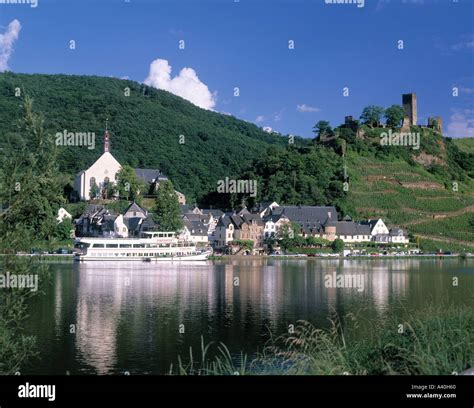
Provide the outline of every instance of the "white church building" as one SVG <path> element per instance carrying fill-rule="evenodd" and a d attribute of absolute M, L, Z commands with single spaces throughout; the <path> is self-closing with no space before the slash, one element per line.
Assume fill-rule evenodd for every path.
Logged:
<path fill-rule="evenodd" d="M 117 183 L 117 173 L 121 170 L 122 166 L 120 164 L 113 156 L 110 152 L 110 136 L 108 130 L 106 130 L 104 136 L 104 152 L 96 161 L 93 165 L 86 170 L 81 171 L 76 177 L 74 183 L 74 188 L 81 200 L 90 200 L 91 198 L 90 193 L 92 188 L 95 184 L 100 190 L 108 183 Z"/>
<path fill-rule="evenodd" d="M 76 175 L 74 182 L 74 189 L 77 194 L 78 199 L 88 201 L 96 197 L 91 197 L 91 190 L 94 185 L 98 187 L 98 191 L 102 191 L 105 186 L 110 183 L 116 184 L 118 180 L 118 174 L 122 167 L 120 163 L 116 160 L 110 152 L 110 135 L 106 126 L 104 137 L 104 153 L 87 169 L 82 171 Z M 167 177 L 162 175 L 159 170 L 145 169 L 135 169 L 136 174 L 139 179 L 146 183 L 151 183 L 156 187 L 162 179 L 166 181 Z M 180 204 L 185 204 L 186 200 L 184 194 L 176 191 L 177 196 Z"/>

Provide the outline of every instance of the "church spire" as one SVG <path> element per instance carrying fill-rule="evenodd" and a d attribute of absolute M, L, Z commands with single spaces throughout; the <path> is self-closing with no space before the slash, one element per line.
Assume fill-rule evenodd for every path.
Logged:
<path fill-rule="evenodd" d="M 108 119 L 106 119 L 106 124 L 104 136 L 104 153 L 110 151 L 110 136 L 108 130 Z"/>

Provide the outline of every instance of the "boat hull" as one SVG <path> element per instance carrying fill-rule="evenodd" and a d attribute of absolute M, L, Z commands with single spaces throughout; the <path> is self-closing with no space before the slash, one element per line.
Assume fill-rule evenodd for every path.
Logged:
<path fill-rule="evenodd" d="M 103 256 L 101 257 L 96 256 L 86 255 L 79 254 L 75 256 L 75 260 L 80 262 L 89 261 L 110 261 L 117 262 L 115 261 L 138 262 L 146 262 L 150 263 L 165 262 L 195 261 L 206 261 L 211 254 L 211 252 L 204 252 L 200 254 L 187 255 L 181 256 L 170 256 L 148 257 L 135 257 L 111 256 L 107 257 Z"/>

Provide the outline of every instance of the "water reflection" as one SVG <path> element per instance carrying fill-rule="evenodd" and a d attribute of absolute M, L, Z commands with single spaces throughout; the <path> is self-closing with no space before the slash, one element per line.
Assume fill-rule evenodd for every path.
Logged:
<path fill-rule="evenodd" d="M 381 318 L 387 313 L 400 313 L 394 305 L 396 301 L 408 309 L 420 307 L 427 298 L 436 299 L 448 298 L 466 302 L 472 295 L 474 275 L 470 274 L 473 263 L 456 260 L 448 261 L 411 259 L 389 260 L 285 260 L 245 259 L 226 262 L 145 264 L 137 263 L 89 263 L 70 265 L 52 265 L 56 273 L 53 287 L 45 297 L 38 298 L 29 323 L 31 332 L 38 334 L 44 357 L 39 365 L 30 370 L 34 373 L 61 373 L 64 368 L 73 373 L 89 373 L 106 374 L 127 371 L 134 373 L 165 373 L 178 354 L 188 355 L 190 346 L 198 351 L 202 335 L 208 341 L 224 342 L 232 350 L 253 353 L 262 347 L 270 329 L 277 334 L 286 332 L 288 325 L 300 320 L 308 320 L 319 326 L 327 326 L 329 316 L 336 312 L 340 314 L 357 311 L 368 305 L 366 319 Z M 361 274 L 364 281 L 364 291 L 359 291 L 355 288 L 326 288 L 325 276 L 332 273 L 347 275 Z M 451 278 L 453 272 L 463 275 L 466 285 L 459 287 L 453 297 Z M 76 334 L 70 333 L 71 324 L 76 325 Z M 179 333 L 180 324 L 184 325 L 185 333 Z"/>

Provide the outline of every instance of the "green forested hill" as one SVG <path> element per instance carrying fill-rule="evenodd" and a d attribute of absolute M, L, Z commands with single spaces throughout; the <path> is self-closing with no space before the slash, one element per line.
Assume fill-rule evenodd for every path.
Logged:
<path fill-rule="evenodd" d="M 186 194 L 189 203 L 197 202 L 207 207 L 237 208 L 244 198 L 249 206 L 264 199 L 288 205 L 336 205 L 342 215 L 349 215 L 356 219 L 382 217 L 391 225 L 401 226 L 436 245 L 474 246 L 474 158 L 471 140 L 452 140 L 431 129 L 414 127 L 412 131 L 422 134 L 420 149 L 380 145 L 380 133 L 386 129 L 362 125 L 363 135 L 358 137 L 353 129 L 340 126 L 334 143 L 314 143 L 307 139 L 295 138 L 295 144 L 289 145 L 287 137 L 267 133 L 253 124 L 225 115 L 201 109 L 179 97 L 132 81 L 98 77 L 54 75 L 32 75 L 4 73 L 0 75 L 0 147 L 18 135 L 18 123 L 23 114 L 22 104 L 25 93 L 34 99 L 34 110 L 43 114 L 45 128 L 53 134 L 66 130 L 70 132 L 94 132 L 97 137 L 94 151 L 83 147 L 60 147 L 59 168 L 70 181 L 78 171 L 90 166 L 101 154 L 105 119 L 109 119 L 112 153 L 123 164 L 144 168 L 158 168 L 170 177 L 176 189 Z M 257 196 L 220 194 L 216 192 L 217 182 L 227 177 L 256 180 L 258 184 Z M 343 192 L 344 162 L 349 182 L 347 192 Z M 16 87 L 22 90 L 21 97 L 15 96 Z M 180 135 L 184 135 L 184 144 L 180 144 Z M 127 86 L 131 96 L 125 96 Z"/>
<path fill-rule="evenodd" d="M 216 187 L 216 180 L 236 176 L 271 145 L 284 146 L 289 143 L 286 137 L 266 133 L 254 125 L 227 115 L 201 109 L 187 101 L 168 92 L 154 89 L 132 81 L 101 77 L 54 75 L 32 75 L 9 73 L 1 73 L 0 78 L 0 146 L 17 132 L 17 125 L 22 113 L 21 105 L 23 98 L 15 96 L 15 89 L 20 87 L 23 97 L 25 93 L 33 98 L 35 111 L 44 114 L 46 130 L 54 134 L 58 132 L 94 132 L 96 136 L 96 149 L 90 150 L 86 147 L 61 147 L 60 158 L 60 169 L 71 176 L 91 165 L 101 155 L 105 120 L 109 118 L 112 152 L 120 163 L 142 168 L 158 168 L 171 178 L 176 188 L 185 193 L 190 201 L 198 199 Z M 184 135 L 184 144 L 180 144 L 180 135 Z M 305 144 L 301 139 L 297 139 L 295 144 Z M 130 88 L 130 95 L 126 96 L 126 87 Z"/>

